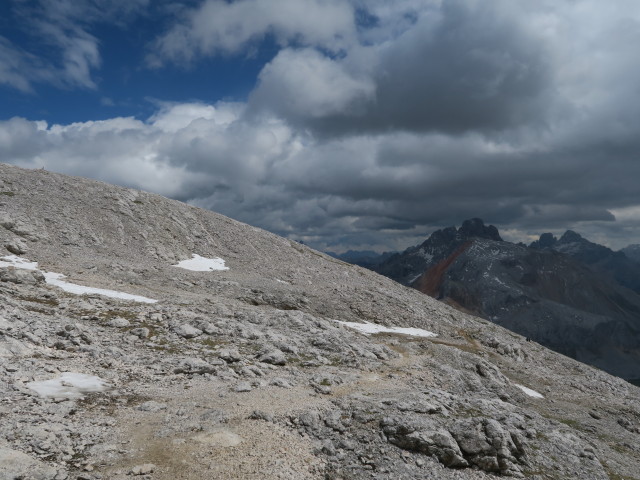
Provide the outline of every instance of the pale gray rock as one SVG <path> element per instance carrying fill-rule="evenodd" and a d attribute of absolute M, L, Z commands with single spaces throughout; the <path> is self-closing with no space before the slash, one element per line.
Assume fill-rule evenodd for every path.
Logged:
<path fill-rule="evenodd" d="M 240 382 L 236 385 L 235 390 L 237 392 L 249 392 L 253 389 L 252 385 L 248 382 Z"/>
<path fill-rule="evenodd" d="M 20 239 L 15 239 L 5 244 L 5 248 L 11 253 L 17 255 L 22 255 L 27 253 L 28 249 L 24 241 Z"/>
<path fill-rule="evenodd" d="M 174 369 L 174 373 L 198 374 L 215 373 L 216 369 L 214 365 L 202 359 L 198 358 L 186 358 L 180 362 L 179 366 Z"/>
<path fill-rule="evenodd" d="M 286 357 L 283 352 L 277 349 L 273 349 L 268 351 L 265 353 L 259 356 L 259 361 L 264 363 L 281 366 L 287 363 Z"/>
<path fill-rule="evenodd" d="M 26 479 L 39 480 L 55 480 L 57 473 L 56 469 L 22 452 L 8 448 L 0 447 L 0 480 Z"/>
<path fill-rule="evenodd" d="M 181 337 L 189 339 L 194 338 L 199 336 L 203 333 L 201 330 L 194 327 L 188 324 L 183 324 L 178 326 L 174 330 L 174 332 Z"/>
<path fill-rule="evenodd" d="M 384 418 L 381 423 L 384 432 L 390 442 L 404 449 L 429 455 L 433 455 L 447 467 L 459 468 L 469 466 L 469 463 L 465 459 L 459 445 L 449 432 L 445 429 L 439 428 L 434 424 L 426 422 L 419 426 L 404 422 L 402 420 L 393 418 Z"/>
<path fill-rule="evenodd" d="M 130 334 L 142 339 L 148 338 L 150 336 L 150 332 L 149 328 L 143 327 L 137 327 L 139 328 L 134 328 L 128 332 L 130 333 Z"/>
<path fill-rule="evenodd" d="M 34 285 L 45 281 L 44 275 L 38 271 L 17 269 L 17 268 L 9 266 L 10 267 L 0 267 L 0 282 L 7 282 L 17 284 L 21 284 Z"/>
<path fill-rule="evenodd" d="M 291 382 L 286 379 L 278 377 L 276 377 L 271 380 L 269 384 L 273 386 L 275 386 L 283 388 L 292 388 L 293 386 Z"/>
<path fill-rule="evenodd" d="M 218 357 L 228 363 L 232 363 L 239 362 L 242 358 L 237 349 L 223 348 L 218 353 Z"/>
<path fill-rule="evenodd" d="M 130 322 L 126 319 L 121 317 L 116 317 L 108 322 L 108 326 L 119 328 L 124 328 L 130 326 Z"/>
<path fill-rule="evenodd" d="M 130 471 L 130 474 L 136 476 L 143 475 L 147 475 L 153 473 L 157 467 L 153 464 L 146 463 L 148 464 L 143 464 L 134 466 Z"/>
<path fill-rule="evenodd" d="M 26 356 L 31 354 L 33 350 L 28 346 L 24 343 L 14 338 L 5 336 L 0 336 L 0 358 L 9 358 L 22 356 Z"/>
<path fill-rule="evenodd" d="M 5 213 L 0 212 L 0 226 L 10 231 L 16 235 L 23 237 L 33 242 L 37 241 L 40 237 L 37 233 L 37 227 L 22 220 L 12 217 Z"/>

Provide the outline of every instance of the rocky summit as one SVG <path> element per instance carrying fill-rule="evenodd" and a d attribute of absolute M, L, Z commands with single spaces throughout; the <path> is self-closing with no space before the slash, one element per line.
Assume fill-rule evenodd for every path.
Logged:
<path fill-rule="evenodd" d="M 375 273 L 332 258 L 297 243 L 221 216 L 152 194 L 47 172 L 0 165 L 0 368 L 0 479 L 9 479 L 435 479 L 489 479 L 499 477 L 542 479 L 640 479 L 640 389 L 625 381 L 561 355 L 490 322 L 459 311 Z"/>

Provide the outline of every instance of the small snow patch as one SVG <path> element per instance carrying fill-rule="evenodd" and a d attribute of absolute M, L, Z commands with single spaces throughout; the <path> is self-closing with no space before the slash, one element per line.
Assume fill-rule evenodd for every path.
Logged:
<path fill-rule="evenodd" d="M 71 283 L 61 280 L 66 277 L 62 274 L 53 272 L 42 272 L 46 280 L 46 283 L 58 287 L 67 292 L 79 295 L 88 294 L 96 294 L 113 298 L 128 300 L 144 303 L 157 303 L 157 300 L 145 297 L 112 290 L 84 286 Z M 0 258 L 0 267 L 12 266 L 18 269 L 31 270 L 38 270 L 38 264 L 14 255 L 11 255 Z"/>
<path fill-rule="evenodd" d="M 345 322 L 336 320 L 336 322 L 348 327 L 356 330 L 367 335 L 381 333 L 392 333 L 423 337 L 434 337 L 438 335 L 435 333 L 418 328 L 404 327 L 388 327 L 367 322 L 368 323 Z"/>
<path fill-rule="evenodd" d="M 27 382 L 26 386 L 43 397 L 58 398 L 67 398 L 72 399 L 81 398 L 87 393 L 105 391 L 109 386 L 106 381 L 96 376 L 79 373 L 69 372 L 64 372 L 58 378 L 42 381 Z"/>
<path fill-rule="evenodd" d="M 104 296 L 126 300 L 130 300 L 142 303 L 157 303 L 157 300 L 141 296 L 126 293 L 112 290 L 90 287 L 70 283 L 62 280 L 65 276 L 59 273 L 45 272 L 44 275 L 47 283 L 58 287 L 67 292 L 79 295 L 88 294 L 96 294 Z"/>
<path fill-rule="evenodd" d="M 519 388 L 527 395 L 531 397 L 538 398 L 544 398 L 544 396 L 538 392 L 522 385 L 518 384 L 514 384 L 515 386 Z"/>
<path fill-rule="evenodd" d="M 210 259 L 193 254 L 191 259 L 182 261 L 177 264 L 172 266 L 194 271 L 220 271 L 229 270 L 229 268 L 225 266 L 225 261 L 221 258 L 214 258 Z"/>
<path fill-rule="evenodd" d="M 1 258 L 0 261 L 0 267 L 8 267 L 12 266 L 18 269 L 29 270 L 37 270 L 38 262 L 31 262 L 15 255 L 10 255 Z"/>

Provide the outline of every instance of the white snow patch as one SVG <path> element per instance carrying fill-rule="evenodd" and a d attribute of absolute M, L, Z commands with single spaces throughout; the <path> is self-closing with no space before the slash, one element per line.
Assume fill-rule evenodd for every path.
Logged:
<path fill-rule="evenodd" d="M 10 255 L 1 258 L 0 261 L 0 267 L 8 267 L 12 266 L 18 269 L 29 270 L 37 270 L 38 262 L 31 262 L 15 255 Z"/>
<path fill-rule="evenodd" d="M 515 386 L 519 388 L 527 395 L 531 397 L 538 398 L 544 398 L 544 396 L 538 392 L 522 385 L 518 384 L 514 384 Z"/>
<path fill-rule="evenodd" d="M 48 284 L 56 286 L 67 292 L 79 295 L 86 294 L 96 294 L 118 299 L 129 300 L 144 303 L 157 303 L 157 300 L 142 296 L 135 295 L 117 291 L 105 289 L 84 286 L 71 283 L 61 280 L 66 277 L 62 274 L 53 272 L 42 272 Z M 38 270 L 38 266 L 37 262 L 31 262 L 15 255 L 11 255 L 0 258 L 0 267 L 12 266 L 19 269 L 32 270 Z"/>
<path fill-rule="evenodd" d="M 225 261 L 221 258 L 208 258 L 202 257 L 196 254 L 193 254 L 191 259 L 182 261 L 177 264 L 172 266 L 194 271 L 220 271 L 229 270 L 229 267 L 225 267 Z"/>
<path fill-rule="evenodd" d="M 431 253 L 426 252 L 425 250 L 422 250 L 420 251 L 421 255 L 427 263 L 432 261 L 431 260 L 433 259 L 434 255 Z"/>
<path fill-rule="evenodd" d="M 35 381 L 27 383 L 26 386 L 43 397 L 62 398 L 68 398 L 70 399 L 81 398 L 87 393 L 104 391 L 110 386 L 107 382 L 99 377 L 86 374 L 71 372 L 63 372 L 58 378 L 41 381 Z"/>
<path fill-rule="evenodd" d="M 348 322 L 334 320 L 338 323 L 361 332 L 367 335 L 379 333 L 392 333 L 423 337 L 434 337 L 438 335 L 429 331 L 417 328 L 407 327 L 388 327 L 368 322 L 364 323 Z"/>
<path fill-rule="evenodd" d="M 60 280 L 66 276 L 58 273 L 46 272 L 44 274 L 47 283 L 58 287 L 67 292 L 79 295 L 88 294 L 96 294 L 118 299 L 129 300 L 144 303 L 157 303 L 157 300 L 145 297 L 112 290 L 90 287 L 75 284 Z"/>

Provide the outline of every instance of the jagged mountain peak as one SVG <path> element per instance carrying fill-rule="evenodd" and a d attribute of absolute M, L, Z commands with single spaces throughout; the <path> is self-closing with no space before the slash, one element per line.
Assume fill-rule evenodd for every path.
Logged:
<path fill-rule="evenodd" d="M 459 228 L 452 226 L 434 231 L 422 244 L 406 249 L 403 253 L 398 253 L 387 258 L 375 265 L 365 265 L 368 267 L 405 285 L 411 285 L 429 267 L 445 259 L 463 245 L 476 239 L 485 239 L 490 241 L 503 242 L 497 228 L 492 225 L 486 225 L 481 218 L 473 218 L 464 221 Z"/>
<path fill-rule="evenodd" d="M 616 252 L 605 246 L 591 241 L 572 230 L 568 230 L 558 239 L 550 233 L 543 233 L 539 239 L 531 243 L 530 247 L 536 249 L 546 249 L 553 250 L 563 253 L 588 266 L 597 273 L 619 284 L 640 294 L 640 266 L 637 261 L 633 259 L 633 252 L 624 250 Z"/>
<path fill-rule="evenodd" d="M 539 239 L 531 243 L 530 246 L 532 248 L 550 248 L 554 246 L 559 240 L 551 233 L 544 233 L 540 235 Z"/>
<path fill-rule="evenodd" d="M 421 245 L 422 248 L 432 248 L 435 246 L 448 245 L 454 242 L 464 242 L 474 238 L 484 238 L 496 241 L 502 241 L 497 228 L 492 225 L 486 225 L 482 219 L 478 218 L 464 220 L 459 228 L 452 226 L 437 230 L 430 235 Z"/>
<path fill-rule="evenodd" d="M 497 228 L 492 225 L 485 225 L 483 220 L 479 218 L 473 218 L 464 221 L 458 230 L 458 234 L 462 239 L 467 240 L 474 237 L 487 239 L 497 241 L 502 241 Z"/>
<path fill-rule="evenodd" d="M 560 238 L 558 241 L 559 244 L 577 243 L 581 242 L 585 242 L 592 243 L 590 242 L 579 234 L 571 230 L 567 230 Z"/>
<path fill-rule="evenodd" d="M 593 245 L 597 245 L 585 238 L 573 230 L 566 230 L 564 234 L 559 238 L 555 237 L 552 233 L 544 233 L 540 235 L 539 239 L 532 242 L 529 246 L 532 248 L 540 248 L 540 249 L 557 247 L 563 245 L 574 244 L 576 243 L 586 245 L 592 244 Z"/>

